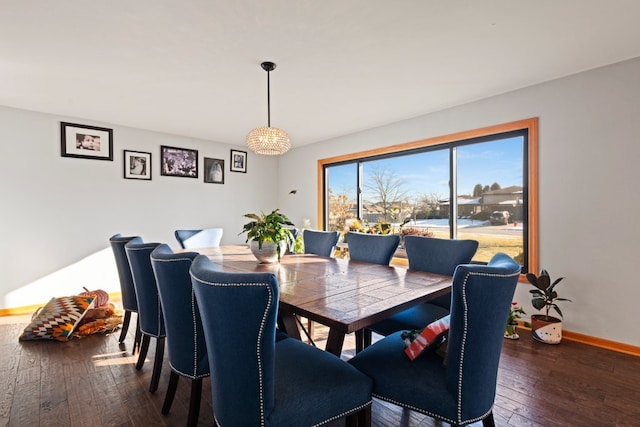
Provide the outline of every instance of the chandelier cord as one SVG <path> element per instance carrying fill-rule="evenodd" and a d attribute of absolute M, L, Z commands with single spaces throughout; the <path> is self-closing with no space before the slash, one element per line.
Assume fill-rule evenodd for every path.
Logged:
<path fill-rule="evenodd" d="M 268 127 L 270 127 L 270 71 L 271 70 L 267 69 L 267 91 L 268 111 Z"/>

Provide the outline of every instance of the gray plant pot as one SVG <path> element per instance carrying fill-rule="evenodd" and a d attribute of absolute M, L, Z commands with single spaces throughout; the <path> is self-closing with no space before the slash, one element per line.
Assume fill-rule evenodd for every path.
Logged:
<path fill-rule="evenodd" d="M 280 258 L 284 255 L 286 251 L 286 246 L 285 242 L 279 242 L 279 244 L 272 242 L 262 242 L 262 247 L 260 250 L 258 241 L 252 240 L 249 242 L 249 246 L 253 254 L 260 263 L 275 263 L 279 262 L 278 253 L 278 248 L 280 251 Z"/>

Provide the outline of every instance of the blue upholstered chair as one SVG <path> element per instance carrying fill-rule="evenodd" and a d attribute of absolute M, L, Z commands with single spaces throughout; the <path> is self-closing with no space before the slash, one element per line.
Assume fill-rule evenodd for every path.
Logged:
<path fill-rule="evenodd" d="M 118 272 L 121 291 L 122 304 L 124 312 L 123 324 L 119 338 L 119 343 L 123 343 L 127 335 L 132 313 L 136 313 L 136 329 L 132 353 L 135 353 L 136 347 L 139 346 L 141 336 L 139 322 L 137 315 L 138 309 L 134 285 L 128 258 L 125 249 L 125 245 L 130 242 L 137 243 L 142 243 L 142 239 L 138 236 L 130 236 L 126 237 L 119 234 L 114 234 L 109 240 L 114 256 Z"/>
<path fill-rule="evenodd" d="M 142 338 L 136 369 L 140 370 L 144 365 L 151 338 L 156 340 L 154 364 L 149 391 L 153 393 L 157 390 L 163 362 L 165 338 L 165 331 L 161 305 L 155 278 L 151 263 L 150 254 L 160 243 L 137 243 L 129 242 L 124 246 L 128 257 L 136 293 L 138 308 L 138 315 Z"/>
<path fill-rule="evenodd" d="M 349 256 L 350 260 L 361 261 L 384 265 L 388 265 L 396 250 L 400 240 L 399 235 L 381 235 L 352 232 L 348 232 L 347 237 Z"/>
<path fill-rule="evenodd" d="M 193 260 L 199 254 L 192 252 L 174 254 L 170 247 L 164 243 L 152 250 L 151 261 L 155 275 L 162 308 L 166 333 L 168 359 L 171 370 L 169 382 L 162 410 L 163 415 L 169 413 L 174 399 L 180 376 L 191 379 L 191 393 L 187 426 L 194 426 L 198 425 L 202 385 L 202 379 L 210 375 L 206 344 L 198 306 L 193 292 L 189 270 Z"/>
<path fill-rule="evenodd" d="M 340 234 L 338 231 L 327 231 L 305 230 L 304 229 L 303 234 L 304 251 L 306 253 L 329 257 L 333 255 L 334 248 L 338 241 Z"/>
<path fill-rule="evenodd" d="M 333 253 L 340 236 L 339 231 L 322 231 L 305 229 L 303 232 L 303 236 L 304 252 L 308 254 L 314 254 L 327 257 L 331 257 Z M 314 324 L 311 320 L 307 320 L 307 332 L 308 336 L 312 341 L 314 334 Z"/>
<path fill-rule="evenodd" d="M 206 228 L 208 229 L 186 230 L 175 230 L 175 236 L 181 248 L 186 249 L 209 247 L 216 247 L 220 245 L 220 242 L 223 235 L 223 228 Z"/>
<path fill-rule="evenodd" d="M 497 374 L 505 326 L 520 271 L 520 265 L 504 253 L 497 253 L 487 265 L 464 264 L 457 267 L 453 279 L 448 349 L 444 359 L 432 350 L 427 350 L 413 361 L 406 356 L 400 331 L 388 336 L 368 347 L 351 359 L 349 363 L 368 375 L 374 380 L 373 396 L 408 409 L 414 410 L 454 425 L 465 425 L 482 420 L 485 427 L 494 425 L 492 412 L 495 396 Z"/>
<path fill-rule="evenodd" d="M 212 373 L 211 380 L 213 406 L 217 423 L 222 426 L 306 426 L 317 425 L 346 416 L 349 426 L 361 421 L 363 425 L 370 424 L 371 380 L 338 357 L 292 338 L 276 339 L 276 319 L 278 311 L 279 291 L 276 275 L 269 273 L 228 273 L 219 271 L 206 256 L 200 255 L 194 261 L 191 268 L 192 283 L 201 313 Z"/>
<path fill-rule="evenodd" d="M 409 235 L 405 237 L 404 244 L 408 259 L 410 269 L 452 276 L 457 265 L 470 263 L 478 247 L 478 242 L 474 240 L 466 240 L 444 239 Z M 368 328 L 382 335 L 388 335 L 397 331 L 404 330 L 421 329 L 432 322 L 449 314 L 451 294 L 449 293 L 395 315 Z"/>

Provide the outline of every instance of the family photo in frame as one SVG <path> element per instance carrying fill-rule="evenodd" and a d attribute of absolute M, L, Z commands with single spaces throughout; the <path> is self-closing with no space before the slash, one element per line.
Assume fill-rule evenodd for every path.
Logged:
<path fill-rule="evenodd" d="M 161 146 L 161 175 L 166 176 L 170 176 L 196 178 L 198 177 L 198 150 L 166 146 Z"/>
<path fill-rule="evenodd" d="M 230 157 L 230 170 L 234 172 L 238 172 L 247 173 L 247 152 L 238 150 L 231 150 Z"/>
<path fill-rule="evenodd" d="M 211 183 L 224 184 L 224 159 L 219 159 L 208 158 L 204 157 L 204 183 Z"/>
<path fill-rule="evenodd" d="M 151 153 L 124 150 L 124 178 L 127 179 L 151 180 L 151 171 L 152 165 L 151 160 L 152 156 Z"/>
<path fill-rule="evenodd" d="M 70 157 L 113 161 L 113 129 L 64 122 L 61 122 L 61 157 Z"/>

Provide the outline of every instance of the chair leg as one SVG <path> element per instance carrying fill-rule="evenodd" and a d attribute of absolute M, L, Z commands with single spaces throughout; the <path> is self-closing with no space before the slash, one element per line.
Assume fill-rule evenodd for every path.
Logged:
<path fill-rule="evenodd" d="M 307 320 L 307 329 L 311 340 L 313 340 L 314 336 L 314 323 L 312 320 L 308 319 Z"/>
<path fill-rule="evenodd" d="M 121 344 L 123 343 L 126 337 L 128 330 L 131 317 L 131 311 L 127 310 L 125 310 L 123 319 L 123 323 L 121 329 L 121 333 L 118 340 L 118 343 Z"/>
<path fill-rule="evenodd" d="M 202 385 L 202 378 L 193 379 L 191 385 L 191 392 L 189 410 L 187 425 L 189 427 L 194 427 L 198 425 L 199 412 L 200 408 Z"/>
<path fill-rule="evenodd" d="M 174 399 L 180 377 L 177 373 L 172 370 L 170 373 L 170 377 L 161 413 L 165 415 L 169 413 Z"/>
<path fill-rule="evenodd" d="M 141 349 L 142 334 L 140 326 L 139 317 L 136 322 L 136 330 L 134 340 L 134 346 L 133 344 L 132 354 L 135 354 L 137 347 L 138 353 Z"/>
<path fill-rule="evenodd" d="M 135 368 L 137 369 L 135 370 L 140 370 L 142 368 L 145 361 L 149 346 L 150 338 L 151 337 L 145 334 L 142 337 L 138 358 Z"/>
<path fill-rule="evenodd" d="M 156 348 L 155 353 L 154 364 L 150 386 L 149 390 L 152 394 L 157 390 L 158 386 L 163 363 L 165 341 L 165 337 L 156 338 Z"/>
<path fill-rule="evenodd" d="M 371 427 L 372 423 L 371 410 L 371 405 L 368 405 L 367 407 L 356 413 L 348 415 L 346 419 L 346 427 Z"/>
<path fill-rule="evenodd" d="M 482 421 L 483 427 L 495 427 L 495 423 L 494 419 L 493 414 L 491 411 Z"/>

